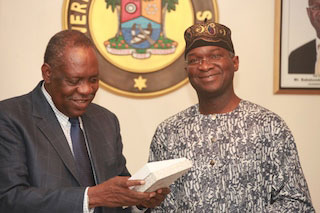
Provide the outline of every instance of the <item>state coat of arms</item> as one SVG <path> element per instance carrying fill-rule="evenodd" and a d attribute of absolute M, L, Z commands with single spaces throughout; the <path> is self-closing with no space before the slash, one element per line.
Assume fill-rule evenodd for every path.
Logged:
<path fill-rule="evenodd" d="M 153 54 L 159 54 L 161 55 L 174 53 L 177 45 L 177 42 L 168 38 L 165 33 L 165 23 L 164 19 L 167 7 L 162 8 L 162 0 L 120 0 L 119 28 L 117 34 L 112 38 L 106 41 L 105 44 L 108 52 L 112 54 L 125 55 L 132 54 L 133 57 L 138 58 L 148 58 Z M 113 7 L 112 1 L 106 0 L 107 6 Z"/>
<path fill-rule="evenodd" d="M 118 94 L 133 97 L 152 97 L 165 94 L 178 88 L 188 82 L 185 70 L 184 50 L 185 46 L 183 35 L 186 28 L 197 22 L 201 22 L 205 19 L 217 21 L 217 5 L 215 0 L 111 0 L 65 0 L 64 4 L 63 21 L 63 28 L 77 30 L 86 34 L 93 42 L 96 48 L 99 61 L 100 75 L 100 82 L 103 87 Z"/>

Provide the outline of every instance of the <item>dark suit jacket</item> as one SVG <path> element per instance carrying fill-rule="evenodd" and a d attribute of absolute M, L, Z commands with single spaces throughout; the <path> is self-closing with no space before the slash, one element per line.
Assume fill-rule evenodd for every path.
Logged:
<path fill-rule="evenodd" d="M 50 213 L 55 212 L 75 212 L 80 213 L 83 209 L 83 197 L 85 188 L 80 186 L 76 171 L 75 162 L 64 134 L 54 113 L 42 92 L 40 82 L 34 90 L 28 94 L 6 100 L 0 102 L 0 212 L 6 213 L 21 212 L 31 213 L 40 212 Z M 125 165 L 126 161 L 122 153 L 122 144 L 118 120 L 113 113 L 95 104 L 90 104 L 86 112 L 82 117 L 84 127 L 91 153 L 92 161 L 98 184 L 110 178 L 119 175 L 129 176 L 129 173 Z M 108 213 L 122 212 L 122 208 L 103 208 L 103 212 Z"/>
<path fill-rule="evenodd" d="M 314 71 L 316 59 L 316 40 L 313 40 L 309 42 L 292 51 L 289 56 L 289 74 L 314 74 Z"/>

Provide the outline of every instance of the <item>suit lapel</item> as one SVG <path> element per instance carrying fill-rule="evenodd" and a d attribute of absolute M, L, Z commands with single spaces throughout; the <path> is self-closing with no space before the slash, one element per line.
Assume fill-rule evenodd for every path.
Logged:
<path fill-rule="evenodd" d="M 96 183 L 100 183 L 101 180 L 99 168 L 104 168 L 98 165 L 102 161 L 100 161 L 98 156 L 104 156 L 99 154 L 102 150 L 100 145 L 99 147 L 99 141 L 103 141 L 103 137 L 102 137 L 100 132 L 97 129 L 97 125 L 99 124 L 95 124 L 94 120 L 92 120 L 85 112 L 85 114 L 81 116 L 83 123 L 85 132 L 85 136 L 86 136 L 90 152 L 90 157 L 96 180 Z"/>
<path fill-rule="evenodd" d="M 37 87 L 33 92 L 32 98 L 33 106 L 33 115 L 38 118 L 37 126 L 41 131 L 47 138 L 49 142 L 54 148 L 60 157 L 67 168 L 75 178 L 80 185 L 78 174 L 77 174 L 75 162 L 69 146 L 63 131 L 51 107 L 45 98 L 41 90 L 42 81 L 40 82 Z"/>

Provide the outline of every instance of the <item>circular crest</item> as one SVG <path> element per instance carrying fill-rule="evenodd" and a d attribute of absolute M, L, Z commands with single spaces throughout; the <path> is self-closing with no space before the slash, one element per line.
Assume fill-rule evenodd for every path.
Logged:
<path fill-rule="evenodd" d="M 183 36 L 184 30 L 194 23 L 206 20 L 204 19 L 217 21 L 217 6 L 215 0 L 192 0 L 186 1 L 164 0 L 64 0 L 63 24 L 63 28 L 77 30 L 86 34 L 93 42 L 96 48 L 99 61 L 100 75 L 100 84 L 105 88 L 118 94 L 133 97 L 151 97 L 165 94 L 178 88 L 188 82 L 185 70 L 184 55 L 185 44 Z"/>

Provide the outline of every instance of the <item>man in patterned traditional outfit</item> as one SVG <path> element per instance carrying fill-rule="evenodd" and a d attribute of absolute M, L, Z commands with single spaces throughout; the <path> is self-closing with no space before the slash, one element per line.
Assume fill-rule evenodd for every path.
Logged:
<path fill-rule="evenodd" d="M 185 157 L 193 161 L 193 166 L 191 170 L 175 182 L 171 187 L 171 192 L 160 207 L 154 208 L 153 212 L 269 212 L 314 212 L 306 181 L 299 160 L 296 146 L 292 134 L 283 120 L 276 114 L 260 106 L 245 100 L 240 99 L 234 92 L 233 81 L 234 73 L 238 70 L 239 60 L 235 54 L 232 42 L 230 29 L 223 25 L 211 22 L 197 23 L 185 30 L 186 47 L 185 51 L 186 63 L 186 69 L 191 84 L 197 92 L 199 103 L 167 119 L 158 126 L 151 144 L 149 161 L 155 161 L 176 158 Z"/>

